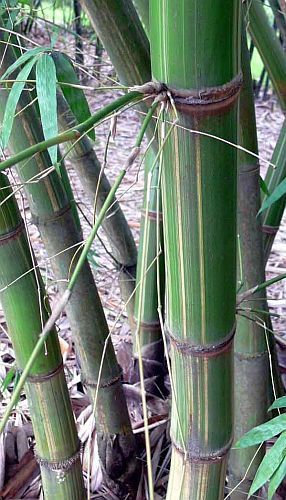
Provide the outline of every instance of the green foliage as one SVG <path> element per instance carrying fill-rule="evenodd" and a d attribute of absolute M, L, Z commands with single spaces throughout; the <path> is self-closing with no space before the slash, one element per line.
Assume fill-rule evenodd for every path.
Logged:
<path fill-rule="evenodd" d="M 268 500 L 271 500 L 277 489 L 283 480 L 286 474 L 286 458 L 285 455 L 279 466 L 276 470 L 274 474 L 272 476 L 269 483 L 268 494 Z"/>
<path fill-rule="evenodd" d="M 56 67 L 57 79 L 63 94 L 78 122 L 81 123 L 91 116 L 90 109 L 84 93 L 82 89 L 75 86 L 80 84 L 71 60 L 65 54 L 55 51 L 52 55 Z M 94 140 L 95 138 L 94 130 L 92 128 L 88 134 L 90 138 Z"/>
<path fill-rule="evenodd" d="M 271 420 L 252 429 L 248 432 L 236 443 L 235 448 L 244 448 L 256 445 L 261 443 L 277 435 L 282 431 L 286 430 L 286 414 L 282 414 L 272 419 Z"/>
<path fill-rule="evenodd" d="M 275 400 L 273 404 L 270 407 L 268 411 L 272 411 L 273 409 L 282 408 L 286 407 L 286 395 Z"/>
<path fill-rule="evenodd" d="M 14 366 L 12 366 L 8 371 L 5 378 L 4 379 L 1 384 L 1 392 L 3 392 L 8 389 L 8 387 L 12 382 L 16 374 L 16 367 Z"/>
<path fill-rule="evenodd" d="M 272 205 L 283 196 L 286 194 L 286 179 L 284 179 L 264 201 L 259 212 L 260 213 L 268 208 Z"/>
<path fill-rule="evenodd" d="M 11 89 L 7 102 L 4 115 L 2 128 L 1 139 L 1 144 L 2 148 L 7 147 L 12 129 L 16 109 L 20 96 L 34 64 L 36 63 L 36 58 L 34 57 L 27 62 L 27 63 L 18 74 L 14 83 Z"/>
<path fill-rule="evenodd" d="M 248 494 L 248 498 L 252 495 L 268 481 L 270 480 L 269 486 L 268 499 L 271 499 L 280 483 L 284 479 L 286 472 L 286 415 L 282 414 L 261 425 L 254 428 L 247 433 L 236 443 L 235 448 L 244 448 L 260 444 L 269 439 L 280 434 L 275 443 L 265 455 L 258 469 Z M 269 409 L 270 410 L 286 406 L 286 397 L 281 397 L 274 402 Z"/>
<path fill-rule="evenodd" d="M 260 188 L 263 193 L 267 196 L 271 195 L 270 194 L 266 183 L 262 177 L 260 175 L 259 180 Z"/>
<path fill-rule="evenodd" d="M 36 89 L 44 137 L 47 140 L 58 135 L 57 106 L 56 88 L 58 82 L 64 96 L 76 118 L 79 123 L 84 121 L 91 117 L 90 109 L 83 91 L 80 87 L 80 83 L 78 79 L 72 63 L 68 57 L 58 52 L 53 52 L 50 56 L 51 47 L 37 47 L 27 51 L 18 58 L 17 61 L 8 68 L 3 75 L 0 82 L 4 83 L 11 74 L 22 66 L 11 88 L 7 102 L 2 126 L 1 139 L 1 144 L 2 148 L 6 148 L 8 144 L 12 129 L 17 106 L 22 92 L 25 86 L 27 80 L 34 66 L 36 66 Z M 57 146 L 53 146 L 48 149 L 52 164 L 57 165 Z M 93 127 L 87 134 L 93 139 L 95 138 Z"/>
<path fill-rule="evenodd" d="M 33 57 L 41 53 L 45 50 L 41 47 L 37 47 L 24 52 L 15 62 L 15 63 L 10 66 L 2 76 L 1 80 L 2 82 L 8 78 L 14 71 Z M 49 49 L 48 47 L 47 50 Z"/>
<path fill-rule="evenodd" d="M 47 54 L 43 54 L 39 59 L 36 66 L 36 87 L 39 107 L 43 131 L 45 140 L 47 140 L 57 135 L 58 135 L 57 108 L 56 86 L 57 82 L 56 71 L 55 65 L 52 57 Z M 57 146 L 51 146 L 48 150 L 53 165 L 55 165 L 57 161 Z"/>
<path fill-rule="evenodd" d="M 267 482 L 273 475 L 277 473 L 277 469 L 279 468 L 282 461 L 284 461 L 286 449 L 286 432 L 283 432 L 279 437 L 275 443 L 266 454 L 263 459 L 257 471 L 254 479 L 248 494 L 248 498 L 253 494 Z"/>

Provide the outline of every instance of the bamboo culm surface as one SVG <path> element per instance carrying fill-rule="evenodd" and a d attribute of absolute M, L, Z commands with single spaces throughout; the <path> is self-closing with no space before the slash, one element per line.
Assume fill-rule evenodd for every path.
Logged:
<path fill-rule="evenodd" d="M 54 327 L 49 337 L 39 352 L 36 360 L 31 369 L 25 386 L 31 414 L 36 444 L 36 456 L 40 465 L 43 489 L 46 498 L 51 500 L 55 498 L 64 500 L 70 498 L 81 500 L 85 498 L 85 492 L 80 461 L 80 443 L 78 438 L 72 409 L 69 397 L 62 359 L 56 331 Z M 18 370 L 24 369 L 38 340 L 41 330 L 49 315 L 49 309 L 42 280 L 29 244 L 23 222 L 7 178 L 1 172 L 0 177 L 0 274 L 1 302 L 15 354 Z"/>
<path fill-rule="evenodd" d="M 239 308 L 237 318 L 237 327 L 234 344 L 234 401 L 235 405 L 234 424 L 234 442 L 252 428 L 266 421 L 267 417 L 268 397 L 268 388 L 270 384 L 270 378 L 269 359 L 267 350 L 266 331 L 261 325 L 267 320 L 267 304 L 265 290 L 261 290 L 255 297 L 253 301 L 249 300 L 242 303 Z M 265 273 L 261 217 L 257 215 L 261 204 L 259 178 L 259 159 L 240 150 L 238 157 L 239 168 L 238 174 L 238 244 L 237 287 L 242 293 L 256 285 L 265 281 Z M 242 60 L 243 84 L 239 104 L 239 143 L 247 150 L 253 152 L 258 156 L 258 150 L 255 113 L 249 55 L 245 30 L 243 24 L 242 43 Z M 252 448 L 231 450 L 229 466 L 229 488 L 231 489 L 240 484 L 239 490 L 248 491 L 257 469 L 265 452 L 265 448 L 261 447 L 260 451 L 252 461 L 256 450 Z M 251 309 L 257 307 L 257 298 L 262 314 L 251 313 Z M 240 499 L 241 493 L 235 490 L 231 496 L 231 500 Z"/>
<path fill-rule="evenodd" d="M 231 86 L 240 80 L 240 48 L 239 5 L 237 1 L 198 2 L 190 0 L 167 0 L 163 2 L 150 0 L 150 30 L 152 73 L 154 78 L 173 88 L 192 90 L 189 101 L 184 101 L 178 110 L 179 122 L 164 149 L 162 178 L 164 237 L 167 289 L 166 329 L 170 339 L 173 383 L 174 387 L 171 422 L 172 456 L 167 499 L 223 499 L 227 458 L 232 442 L 232 422 L 233 362 L 232 343 L 235 327 L 236 262 L 236 225 L 237 155 L 235 149 L 218 140 L 198 134 L 191 134 L 187 129 L 193 129 L 237 143 L 237 101 L 239 85 L 232 97 L 216 104 L 210 96 L 209 103 L 202 98 L 209 87 Z M 176 119 L 170 103 L 168 121 Z"/>

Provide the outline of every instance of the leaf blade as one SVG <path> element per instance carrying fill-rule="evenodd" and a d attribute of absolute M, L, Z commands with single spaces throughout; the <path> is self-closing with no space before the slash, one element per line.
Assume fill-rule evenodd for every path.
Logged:
<path fill-rule="evenodd" d="M 36 67 L 36 87 L 42 127 L 45 140 L 47 140 L 58 135 L 57 105 L 56 90 L 57 81 L 55 64 L 51 56 L 47 54 L 43 54 L 38 61 Z M 53 165 L 57 164 L 57 146 L 53 146 L 48 149 L 48 151 Z"/>
<path fill-rule="evenodd" d="M 248 494 L 248 498 L 255 493 L 258 489 L 262 487 L 275 472 L 280 465 L 284 457 L 285 450 L 286 444 L 286 432 L 283 432 L 272 447 L 267 453 L 263 459 L 257 471 L 254 479 Z"/>
<path fill-rule="evenodd" d="M 259 214 L 270 207 L 273 204 L 286 194 L 286 178 L 285 178 L 263 202 L 261 207 L 258 213 Z"/>
<path fill-rule="evenodd" d="M 18 74 L 9 94 L 6 105 L 3 120 L 2 127 L 1 140 L 3 148 L 7 147 L 11 133 L 16 109 L 19 99 L 25 85 L 27 79 L 36 61 L 36 56 L 27 62 L 27 63 L 21 70 Z"/>
<path fill-rule="evenodd" d="M 51 54 L 56 66 L 57 78 L 61 88 L 61 90 L 73 113 L 78 123 L 82 123 L 91 116 L 89 106 L 83 90 L 79 88 L 61 84 L 81 85 L 79 81 L 71 61 L 65 54 L 56 51 Z M 93 129 L 88 132 L 89 137 L 93 140 L 95 139 L 95 134 Z"/>
<path fill-rule="evenodd" d="M 286 407 L 286 396 L 282 396 L 274 401 L 272 405 L 269 407 L 268 411 L 270 411 L 274 409 L 281 408 L 282 408 Z"/>
<path fill-rule="evenodd" d="M 259 444 L 262 442 L 275 436 L 286 429 L 286 414 L 282 414 L 272 419 L 271 420 L 252 429 L 239 439 L 233 448 L 243 448 Z"/>
<path fill-rule="evenodd" d="M 36 48 L 28 50 L 17 59 L 5 72 L 2 76 L 0 82 L 2 82 L 7 79 L 8 76 L 16 70 L 20 66 L 27 62 L 28 60 L 42 52 L 44 51 L 43 47 L 36 47 Z"/>
<path fill-rule="evenodd" d="M 271 500 L 274 495 L 276 490 L 283 480 L 286 474 L 286 457 L 284 457 L 284 458 L 277 469 L 276 470 L 273 475 L 270 479 L 268 490 L 268 500 Z"/>

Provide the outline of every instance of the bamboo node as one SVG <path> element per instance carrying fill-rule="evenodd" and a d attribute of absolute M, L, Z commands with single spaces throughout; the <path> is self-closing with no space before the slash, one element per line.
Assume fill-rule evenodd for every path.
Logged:
<path fill-rule="evenodd" d="M 227 444 L 223 447 L 215 451 L 202 453 L 200 449 L 195 449 L 197 448 L 187 450 L 183 448 L 172 440 L 172 445 L 179 454 L 184 455 L 185 460 L 192 463 L 209 463 L 218 462 L 224 459 L 227 454 L 228 454 L 230 449 L 232 445 L 233 439 L 231 438 Z"/>
<path fill-rule="evenodd" d="M 269 234 L 272 235 L 276 235 L 277 231 L 279 230 L 279 226 L 273 226 L 267 225 L 263 225 L 262 228 L 263 233 Z"/>
<path fill-rule="evenodd" d="M 122 375 L 122 371 L 120 368 L 120 371 L 118 375 L 112 378 L 107 381 L 101 382 L 99 383 L 89 379 L 85 378 L 82 379 L 82 384 L 96 389 L 98 386 L 100 389 L 104 388 L 109 387 L 121 381 Z"/>
<path fill-rule="evenodd" d="M 42 216 L 38 216 L 34 214 L 32 214 L 33 223 L 36 225 L 44 226 L 50 223 L 55 222 L 65 215 L 65 214 L 71 210 L 71 204 L 67 203 L 64 207 L 54 212 L 50 215 L 46 216 L 40 215 Z"/>
<path fill-rule="evenodd" d="M 66 459 L 58 461 L 51 461 L 41 458 L 35 451 L 35 459 L 39 465 L 39 466 L 56 473 L 56 477 L 59 484 L 65 481 L 66 475 L 74 466 L 80 459 L 83 450 L 83 446 L 81 442 L 79 442 L 78 448 L 74 454 L 70 457 Z"/>
<path fill-rule="evenodd" d="M 238 73 L 232 80 L 224 84 L 218 86 L 202 88 L 203 89 L 180 89 L 169 87 L 164 83 L 157 81 L 148 82 L 140 86 L 136 86 L 131 89 L 147 96 L 154 97 L 155 95 L 158 100 L 169 100 L 168 93 L 176 104 L 185 105 L 212 105 L 220 103 L 224 101 L 231 100 L 239 94 L 243 81 L 242 72 Z"/>
<path fill-rule="evenodd" d="M 47 373 L 40 375 L 28 375 L 28 377 L 27 378 L 30 383 L 41 383 L 49 380 L 59 374 L 64 368 L 63 362 L 61 362 L 58 367 Z"/>
<path fill-rule="evenodd" d="M 0 245 L 2 245 L 6 243 L 6 242 L 14 239 L 23 231 L 24 227 L 23 221 L 21 220 L 19 224 L 16 226 L 10 231 L 1 235 L 0 236 Z"/>
<path fill-rule="evenodd" d="M 127 159 L 126 164 L 125 170 L 126 168 L 126 170 L 130 168 L 133 164 L 137 158 L 140 152 L 141 148 L 139 147 L 134 147 L 131 152 Z"/>
<path fill-rule="evenodd" d="M 159 221 L 162 221 L 163 219 L 163 214 L 161 211 L 149 210 L 147 212 L 147 216 L 150 220 L 155 221 L 157 221 L 159 218 Z M 145 217 L 146 215 L 146 211 L 144 208 L 142 211 L 142 216 Z"/>
<path fill-rule="evenodd" d="M 165 325 L 165 334 L 169 339 L 172 345 L 183 355 L 198 357 L 202 357 L 207 358 L 217 356 L 229 350 L 231 346 L 234 336 L 236 328 L 236 322 L 231 330 L 223 339 L 216 343 L 201 345 L 199 344 L 195 345 L 190 342 L 177 337 L 168 329 L 167 325 Z"/>

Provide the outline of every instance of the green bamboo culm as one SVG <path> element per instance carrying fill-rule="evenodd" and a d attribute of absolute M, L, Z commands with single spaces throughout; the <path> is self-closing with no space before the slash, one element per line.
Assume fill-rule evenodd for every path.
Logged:
<path fill-rule="evenodd" d="M 164 238 L 167 285 L 166 330 L 170 337 L 173 383 L 174 387 L 171 422 L 172 456 L 167 499 L 172 500 L 185 498 L 216 500 L 223 498 L 227 458 L 232 442 L 232 417 L 233 365 L 232 342 L 235 329 L 236 261 L 236 224 L 237 154 L 236 149 L 220 141 L 199 133 L 211 134 L 233 143 L 237 143 L 237 98 L 241 84 L 240 63 L 240 35 L 239 2 L 231 0 L 197 2 L 192 0 L 150 0 L 150 30 L 152 73 L 154 79 L 165 83 L 172 91 L 173 98 L 179 109 L 179 121 L 163 152 L 164 162 L 162 176 Z M 176 116 L 169 110 L 168 121 L 172 122 Z M 191 89 L 183 93 L 179 89 Z M 198 132 L 191 134 L 188 128 Z"/>
<path fill-rule="evenodd" d="M 46 499 L 65 499 L 70 498 L 81 500 L 86 498 L 81 468 L 80 446 L 68 392 L 56 329 L 53 330 L 41 350 L 27 380 L 26 389 L 36 442 L 36 453 L 40 465 L 43 489 Z M 0 177 L 0 279 L 1 293 L 0 297 L 15 355 L 18 368 L 23 370 L 38 340 L 41 330 L 49 315 L 49 310 L 40 273 L 34 268 L 24 225 L 14 197 L 10 196 L 12 192 L 8 179 L 1 172 Z"/>
<path fill-rule="evenodd" d="M 235 381 L 234 392 L 235 409 L 234 428 L 234 442 L 251 429 L 267 420 L 269 374 L 269 361 L 265 333 L 265 329 L 256 323 L 268 322 L 265 289 L 255 295 L 255 300 L 242 303 L 237 318 L 237 328 L 234 345 L 234 377 Z M 259 159 L 241 150 L 238 155 L 239 164 L 238 187 L 238 250 L 239 254 L 238 263 L 238 287 L 242 292 L 265 281 L 263 242 L 261 223 L 261 217 L 256 217 L 260 207 L 259 166 Z M 243 85 L 239 103 L 239 142 L 245 149 L 258 155 L 256 124 L 249 55 L 245 32 L 243 28 L 242 39 L 242 59 Z M 240 500 L 242 491 L 248 492 L 265 450 L 262 446 L 250 469 L 248 468 L 258 447 L 236 449 L 231 451 L 229 466 L 229 479 L 228 486 L 230 490 L 239 484 L 239 488 L 230 495 L 232 499 Z M 251 312 L 250 308 L 258 308 L 258 298 L 260 314 Z"/>

